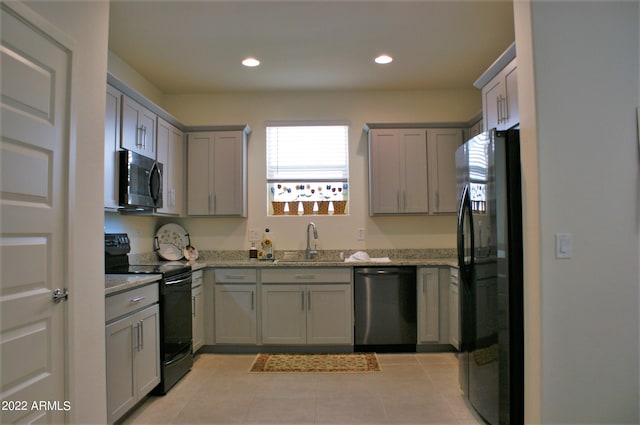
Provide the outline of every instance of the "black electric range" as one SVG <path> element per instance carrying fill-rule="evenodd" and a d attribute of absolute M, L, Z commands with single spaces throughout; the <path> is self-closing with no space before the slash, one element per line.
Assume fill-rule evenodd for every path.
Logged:
<path fill-rule="evenodd" d="M 191 272 L 191 266 L 177 261 L 168 261 L 157 264 L 138 264 L 132 265 L 129 263 L 130 241 L 126 233 L 115 233 L 111 234 L 105 234 L 105 274 L 162 274 L 163 278 L 167 278 L 186 273 Z"/>
<path fill-rule="evenodd" d="M 175 261 L 144 265 L 133 265 L 129 264 L 130 241 L 126 233 L 105 234 L 105 274 L 158 274 L 162 275 L 159 285 L 160 332 L 161 380 L 153 393 L 165 394 L 189 371 L 193 364 L 192 341 L 192 295 L 191 291 L 192 277 L 192 270 L 190 265 Z"/>

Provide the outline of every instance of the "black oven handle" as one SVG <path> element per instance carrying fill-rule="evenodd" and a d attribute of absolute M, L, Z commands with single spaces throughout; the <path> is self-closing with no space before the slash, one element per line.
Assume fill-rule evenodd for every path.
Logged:
<path fill-rule="evenodd" d="M 177 286 L 188 284 L 190 285 L 192 281 L 192 277 L 190 273 L 188 276 L 179 279 L 173 280 L 167 280 L 165 281 L 165 285 L 179 285 Z"/>

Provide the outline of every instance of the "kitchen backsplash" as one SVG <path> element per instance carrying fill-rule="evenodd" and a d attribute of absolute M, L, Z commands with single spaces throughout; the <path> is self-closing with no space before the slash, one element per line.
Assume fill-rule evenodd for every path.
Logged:
<path fill-rule="evenodd" d="M 457 256 L 455 248 L 444 248 L 442 249 L 393 249 L 389 250 L 377 249 L 366 250 L 370 257 L 374 258 L 387 257 L 394 259 L 428 259 L 453 258 Z M 204 261 L 234 261 L 249 260 L 249 255 L 248 250 L 229 250 L 219 251 L 209 250 L 199 252 L 199 260 Z M 342 250 L 319 250 L 317 259 L 322 260 L 340 260 L 346 258 L 358 250 L 350 249 Z M 153 263 L 158 261 L 162 261 L 155 252 L 151 252 L 140 254 L 129 254 L 130 264 L 138 264 Z M 302 259 L 305 255 L 305 250 L 297 251 L 291 250 L 281 251 L 275 250 L 275 259 L 283 259 L 286 251 L 288 257 L 293 253 L 294 258 Z"/>

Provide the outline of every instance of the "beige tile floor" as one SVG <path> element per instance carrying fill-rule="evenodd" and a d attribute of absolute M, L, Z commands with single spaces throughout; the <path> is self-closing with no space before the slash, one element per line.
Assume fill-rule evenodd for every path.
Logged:
<path fill-rule="evenodd" d="M 165 397 L 151 396 L 122 422 L 126 424 L 386 424 L 482 424 L 481 420 L 468 409 L 458 385 L 457 359 L 453 353 L 418 353 L 414 354 L 377 354 L 383 371 L 364 373 L 293 373 L 273 374 L 248 372 L 255 355 L 197 354 L 193 369 Z"/>

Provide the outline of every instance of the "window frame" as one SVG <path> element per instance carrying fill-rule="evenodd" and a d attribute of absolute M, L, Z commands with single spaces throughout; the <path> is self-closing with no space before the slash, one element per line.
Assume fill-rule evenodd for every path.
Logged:
<path fill-rule="evenodd" d="M 349 198 L 348 192 L 350 171 L 349 144 L 350 121 L 270 121 L 265 123 L 265 147 L 267 206 L 267 216 L 287 215 L 291 216 L 319 214 L 345 215 Z M 339 171 L 342 175 L 327 176 L 315 178 L 306 176 L 302 172 L 299 176 L 291 175 L 287 176 L 286 167 L 284 169 L 284 176 L 278 178 L 276 173 L 272 171 L 270 153 L 270 128 L 277 127 L 344 127 L 344 163 L 333 169 L 329 166 L 323 171 L 320 167 L 319 172 L 328 171 Z M 304 164 L 299 167 L 304 170 Z"/>

